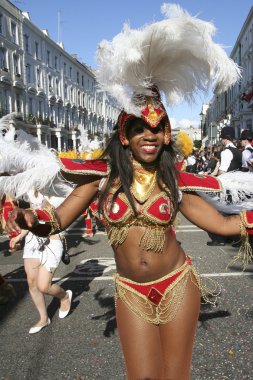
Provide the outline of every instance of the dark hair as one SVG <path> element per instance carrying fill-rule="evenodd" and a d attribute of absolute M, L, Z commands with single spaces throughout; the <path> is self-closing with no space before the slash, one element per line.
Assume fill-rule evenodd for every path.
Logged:
<path fill-rule="evenodd" d="M 219 160 L 220 160 L 221 156 L 221 152 L 219 151 L 214 151 L 213 154 L 213 156 Z"/>
<path fill-rule="evenodd" d="M 133 180 L 133 171 L 130 148 L 127 146 L 122 146 L 119 137 L 118 130 L 116 129 L 109 141 L 109 142 L 101 158 L 107 158 L 109 161 L 110 170 L 109 179 L 106 188 L 100 195 L 99 210 L 101 212 L 107 195 L 116 178 L 120 178 L 120 188 L 115 192 L 113 200 L 120 192 L 124 192 L 131 205 L 132 209 L 136 214 L 136 210 L 133 197 L 130 191 L 130 187 Z M 177 211 L 179 195 L 178 193 L 177 184 L 178 171 L 176 165 L 176 151 L 174 147 L 174 143 L 171 141 L 169 145 L 164 145 L 161 154 L 160 152 L 159 162 L 157 170 L 157 181 L 159 186 L 161 186 L 161 180 L 170 191 L 174 210 L 174 217 Z M 127 127 L 129 131 L 134 122 L 138 118 L 133 118 Z"/>

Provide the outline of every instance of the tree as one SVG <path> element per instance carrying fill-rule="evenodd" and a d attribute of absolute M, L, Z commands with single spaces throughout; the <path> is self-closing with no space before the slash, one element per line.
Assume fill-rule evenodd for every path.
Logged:
<path fill-rule="evenodd" d="M 200 149 L 202 145 L 202 141 L 200 140 L 194 140 L 193 143 L 195 148 Z"/>

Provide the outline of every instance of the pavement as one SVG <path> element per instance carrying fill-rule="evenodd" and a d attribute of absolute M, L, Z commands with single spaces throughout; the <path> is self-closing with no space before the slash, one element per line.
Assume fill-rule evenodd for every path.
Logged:
<path fill-rule="evenodd" d="M 68 317 L 62 320 L 58 319 L 58 302 L 50 297 L 46 297 L 49 315 L 52 320 L 52 324 L 37 334 L 32 336 L 28 334 L 29 329 L 37 320 L 38 316 L 30 297 L 26 281 L 21 251 L 8 256 L 8 243 L 5 236 L 0 237 L 0 271 L 15 288 L 17 295 L 8 304 L 0 305 L 0 380 L 66 380 L 121 380 L 125 379 L 124 363 L 120 348 L 115 317 L 113 275 L 115 268 L 112 250 L 104 233 L 97 233 L 93 238 L 82 239 L 82 222 L 78 221 L 68 229 L 67 240 L 71 261 L 68 266 L 61 263 L 55 274 L 54 281 L 59 283 L 66 289 L 73 289 L 73 300 L 71 312 Z M 191 380 L 252 380 L 253 337 L 253 304 L 252 299 L 253 265 L 243 272 L 239 263 L 228 269 L 227 266 L 237 249 L 228 245 L 221 247 L 210 247 L 205 244 L 208 239 L 207 233 L 190 224 L 186 219 L 180 216 L 177 228 L 177 237 L 185 250 L 192 258 L 203 278 L 208 281 L 214 280 L 219 283 L 221 290 L 217 306 L 202 305 L 196 336 L 193 358 Z"/>

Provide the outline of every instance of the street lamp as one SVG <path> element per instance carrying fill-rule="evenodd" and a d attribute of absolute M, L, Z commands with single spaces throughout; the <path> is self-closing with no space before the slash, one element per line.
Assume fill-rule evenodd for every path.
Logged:
<path fill-rule="evenodd" d="M 204 130 L 204 118 L 205 114 L 201 111 L 201 113 L 199 114 L 201 118 L 200 122 L 201 136 L 201 141 L 204 134 L 205 137 L 204 131 L 203 128 Z"/>

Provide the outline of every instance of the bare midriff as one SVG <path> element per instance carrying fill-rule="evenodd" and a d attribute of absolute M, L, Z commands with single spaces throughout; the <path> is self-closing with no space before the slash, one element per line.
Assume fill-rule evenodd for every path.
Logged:
<path fill-rule="evenodd" d="M 122 276 L 137 282 L 148 282 L 156 280 L 166 275 L 181 266 L 185 260 L 185 254 L 177 240 L 169 227 L 165 233 L 166 238 L 162 253 L 143 250 L 139 245 L 140 237 L 143 233 L 144 227 L 131 226 L 129 230 L 128 235 L 123 244 L 114 249 L 117 272 Z"/>

